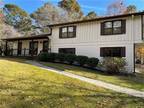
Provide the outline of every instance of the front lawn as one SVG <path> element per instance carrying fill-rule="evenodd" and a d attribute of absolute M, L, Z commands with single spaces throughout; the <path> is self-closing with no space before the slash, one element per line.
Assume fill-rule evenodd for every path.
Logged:
<path fill-rule="evenodd" d="M 63 76 L 49 71 L 43 70 L 37 67 L 25 63 L 24 60 L 16 59 L 18 60 L 12 59 L 0 59 L 0 108 L 117 108 L 115 107 L 122 108 L 143 108 L 144 104 L 144 99 L 130 96 L 123 94 L 118 93 L 99 87 L 74 79 Z"/>
<path fill-rule="evenodd" d="M 140 73 L 142 74 L 136 74 L 136 76 L 116 76 L 116 75 L 114 76 L 108 75 L 101 72 L 96 71 L 80 67 L 67 65 L 66 64 L 52 63 L 43 63 L 45 62 L 41 63 L 47 66 L 55 68 L 61 70 L 69 72 L 75 74 L 83 76 L 94 79 L 103 81 L 118 85 L 130 88 L 136 89 L 142 91 L 144 91 L 144 74 Z"/>

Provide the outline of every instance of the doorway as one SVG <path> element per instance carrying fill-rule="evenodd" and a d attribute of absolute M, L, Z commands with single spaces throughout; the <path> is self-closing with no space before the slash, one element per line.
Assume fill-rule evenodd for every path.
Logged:
<path fill-rule="evenodd" d="M 22 51 L 22 42 L 18 42 L 18 47 L 17 54 L 20 55 L 21 55 Z"/>
<path fill-rule="evenodd" d="M 43 52 L 48 52 L 48 41 L 43 41 Z"/>
<path fill-rule="evenodd" d="M 37 55 L 38 53 L 38 41 L 32 41 L 34 42 L 30 42 L 29 49 L 29 54 L 32 55 Z"/>

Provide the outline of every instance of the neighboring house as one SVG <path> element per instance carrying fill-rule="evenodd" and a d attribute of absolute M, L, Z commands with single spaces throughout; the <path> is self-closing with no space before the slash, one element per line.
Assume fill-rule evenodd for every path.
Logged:
<path fill-rule="evenodd" d="M 135 66 L 135 58 L 140 60 L 141 62 L 143 58 L 141 58 L 139 54 L 135 53 L 136 49 L 140 47 L 140 48 L 144 48 L 144 18 L 143 16 L 144 12 L 140 12 L 138 13 L 126 14 L 122 15 L 112 16 L 100 17 L 95 19 L 82 21 L 69 22 L 60 24 L 49 25 L 49 26 L 52 30 L 51 34 L 47 34 L 43 35 L 19 38 L 14 38 L 4 39 L 8 45 L 8 42 L 14 42 L 13 47 L 13 49 L 19 49 L 14 53 L 17 53 L 17 55 L 24 55 L 24 49 L 27 49 L 27 54 L 32 54 L 36 55 L 42 51 L 42 50 L 59 53 L 70 53 L 78 55 L 84 55 L 90 57 L 96 57 L 101 59 L 103 57 L 125 57 L 128 63 L 127 68 L 129 72 L 134 72 Z M 26 55 L 26 50 L 25 53 Z"/>

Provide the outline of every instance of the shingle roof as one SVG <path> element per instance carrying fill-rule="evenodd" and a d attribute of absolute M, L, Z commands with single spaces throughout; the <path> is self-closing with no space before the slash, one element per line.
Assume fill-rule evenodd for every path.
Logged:
<path fill-rule="evenodd" d="M 52 34 L 41 34 L 39 35 L 27 36 L 23 37 L 25 36 L 21 37 L 18 37 L 8 38 L 3 39 L 1 40 L 10 41 L 23 40 L 27 40 L 40 39 L 48 39 L 48 35 L 49 36 Z"/>
<path fill-rule="evenodd" d="M 70 22 L 61 23 L 48 25 L 50 27 L 60 26 L 65 25 L 73 24 L 84 23 L 96 21 L 109 19 L 116 18 L 126 17 L 134 15 L 135 16 L 140 15 L 144 15 L 144 12 L 139 12 L 135 13 L 131 13 L 127 14 L 116 15 L 110 16 L 98 17 L 94 19 L 84 20 L 82 20 Z"/>

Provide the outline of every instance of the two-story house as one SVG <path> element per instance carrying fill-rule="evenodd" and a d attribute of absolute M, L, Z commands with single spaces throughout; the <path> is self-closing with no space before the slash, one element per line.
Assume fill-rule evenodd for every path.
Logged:
<path fill-rule="evenodd" d="M 141 12 L 137 13 L 128 14 L 113 16 L 99 17 L 95 19 L 89 20 L 77 21 L 73 22 L 69 22 L 58 24 L 48 25 L 51 29 L 51 33 L 42 35 L 26 37 L 16 38 L 18 37 L 14 38 L 2 39 L 6 41 L 6 45 L 8 45 L 8 42 L 13 42 L 13 49 L 18 49 L 14 51 L 13 50 L 12 55 L 16 54 L 19 55 L 29 54 L 33 54 L 37 55 L 40 51 L 50 49 L 51 52 L 62 53 L 69 53 L 79 55 L 85 55 L 89 57 L 96 57 L 100 59 L 104 57 L 122 57 L 126 58 L 127 64 L 128 62 L 127 69 L 129 72 L 134 72 L 135 66 L 135 62 L 138 58 L 141 62 L 143 62 L 144 56 L 142 58 L 142 54 L 137 50 L 143 51 L 144 49 L 144 41 L 143 43 L 144 35 L 144 12 Z M 23 50 L 26 49 L 28 50 Z"/>

